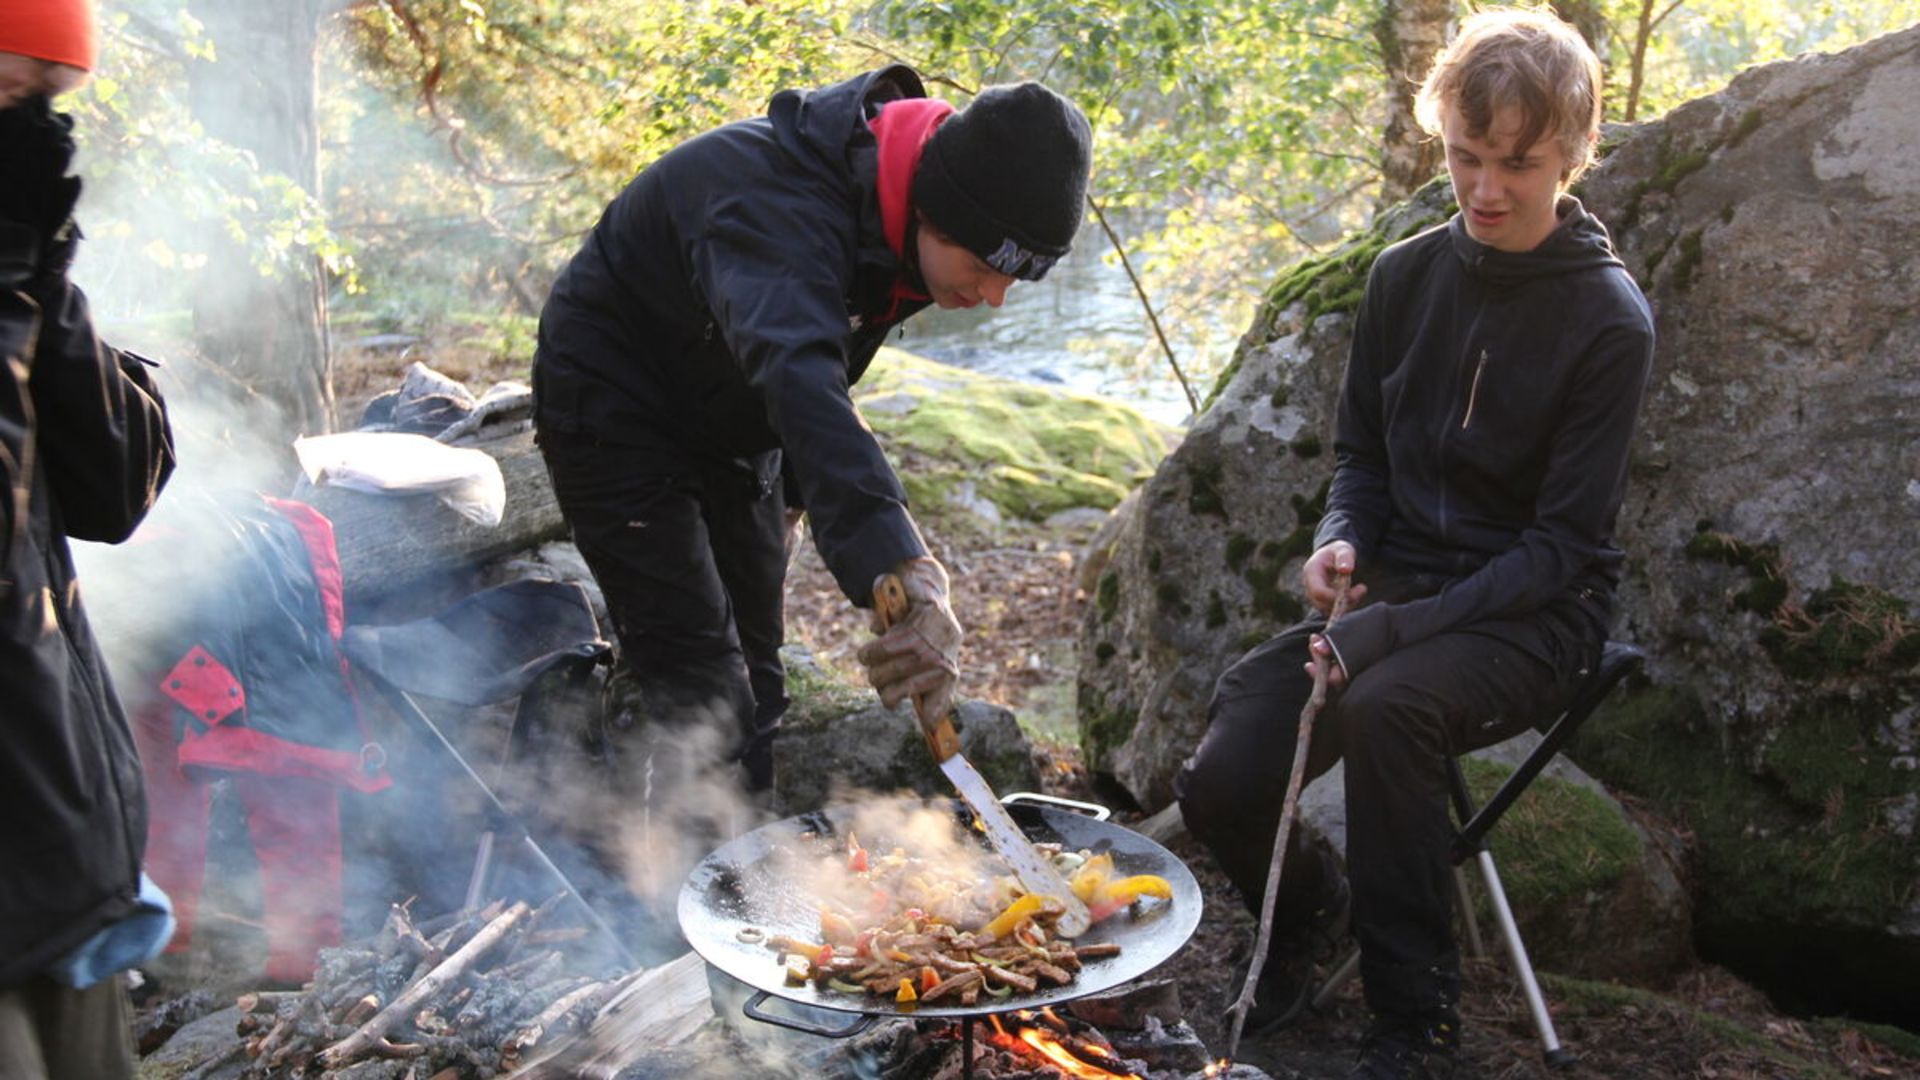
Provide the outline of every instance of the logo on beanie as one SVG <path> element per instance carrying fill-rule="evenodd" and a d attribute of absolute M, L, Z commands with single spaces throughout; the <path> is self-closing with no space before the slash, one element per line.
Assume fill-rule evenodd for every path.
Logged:
<path fill-rule="evenodd" d="M 995 270 L 1021 280 L 1038 281 L 1047 273 L 1058 257 L 1035 253 L 1024 248 L 1011 238 L 1005 238 L 997 250 L 984 257 L 984 261 Z"/>

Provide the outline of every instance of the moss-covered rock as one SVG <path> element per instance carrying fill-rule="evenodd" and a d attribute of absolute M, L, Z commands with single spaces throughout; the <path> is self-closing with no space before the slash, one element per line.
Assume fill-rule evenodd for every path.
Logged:
<path fill-rule="evenodd" d="M 775 800 L 780 813 L 795 814 L 822 807 L 835 799 L 867 793 L 910 791 L 925 796 L 950 795 L 952 787 L 934 762 L 919 727 L 908 708 L 885 710 L 870 689 L 841 682 L 825 669 L 802 659 L 789 659 L 788 692 L 792 702 L 774 750 L 776 771 Z M 1029 740 L 1010 711 L 986 702 L 962 701 L 953 718 L 963 752 L 996 791 L 1036 790 L 1039 780 Z"/>
<path fill-rule="evenodd" d="M 1518 909 L 1530 912 L 1558 911 L 1587 902 L 1587 896 L 1608 891 L 1633 868 L 1641 853 L 1640 839 L 1614 806 L 1595 792 L 1555 777 L 1540 776 L 1502 818 L 1492 839 L 1507 897 Z M 1484 804 L 1515 771 L 1507 764 L 1470 757 L 1463 762 L 1463 772 L 1476 804 Z"/>
<path fill-rule="evenodd" d="M 1910 937 L 1882 935 L 1882 928 L 1913 919 L 1920 906 L 1920 848 L 1911 819 L 1900 810 L 1920 802 L 1920 775 L 1912 756 L 1878 746 L 1885 738 L 1876 730 L 1901 708 L 1889 700 L 1811 693 L 1751 764 L 1728 753 L 1744 740 L 1726 738 L 1694 695 L 1682 689 L 1650 687 L 1620 695 L 1589 722 L 1570 750 L 1584 766 L 1611 785 L 1628 790 L 1685 824 L 1695 838 L 1696 932 L 1702 952 L 1746 974 L 1803 1008 L 1884 1018 L 1920 1016 L 1920 946 Z M 1846 956 L 1844 984 L 1828 977 L 1837 957 Z"/>
<path fill-rule="evenodd" d="M 966 371 L 889 348 L 883 350 L 853 394 L 865 417 L 889 450 L 913 463 L 901 473 L 916 512 L 936 515 L 971 512 L 998 519 L 1041 521 L 1060 511 L 1081 507 L 1111 509 L 1156 467 L 1174 434 L 1128 407 L 1104 399 Z"/>

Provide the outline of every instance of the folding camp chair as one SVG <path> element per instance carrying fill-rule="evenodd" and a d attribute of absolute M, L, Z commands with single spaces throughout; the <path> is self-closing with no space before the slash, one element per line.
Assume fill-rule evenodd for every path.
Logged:
<path fill-rule="evenodd" d="M 1449 759 L 1448 766 L 1452 808 L 1458 825 L 1451 850 L 1462 915 L 1473 955 L 1485 954 L 1469 900 L 1463 864 L 1470 859 L 1476 861 L 1508 954 L 1525 997 L 1548 1064 L 1566 1066 L 1578 1058 L 1560 1042 L 1487 843 L 1487 834 L 1612 690 L 1645 662 L 1645 651 L 1631 644 L 1610 641 L 1565 706 L 1556 713 L 1541 718 L 1534 726 L 1543 732 L 1541 740 L 1487 802 L 1476 811 L 1458 759 Z M 1323 1007 L 1340 987 L 1358 972 L 1360 959 L 1357 945 L 1346 953 L 1313 996 L 1314 1008 Z"/>

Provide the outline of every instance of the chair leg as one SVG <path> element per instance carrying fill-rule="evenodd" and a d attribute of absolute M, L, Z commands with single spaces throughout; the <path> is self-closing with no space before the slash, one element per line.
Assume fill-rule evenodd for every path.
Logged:
<path fill-rule="evenodd" d="M 1487 952 L 1474 911 L 1466 873 L 1457 865 L 1452 873 L 1456 892 L 1456 908 L 1468 941 L 1469 955 L 1475 959 L 1485 959 Z"/>
<path fill-rule="evenodd" d="M 1490 852 L 1481 849 L 1476 855 L 1495 915 L 1515 972 L 1523 991 L 1548 1064 L 1557 1067 L 1571 1064 L 1577 1057 L 1562 1045 L 1557 1035 L 1536 977 Z"/>

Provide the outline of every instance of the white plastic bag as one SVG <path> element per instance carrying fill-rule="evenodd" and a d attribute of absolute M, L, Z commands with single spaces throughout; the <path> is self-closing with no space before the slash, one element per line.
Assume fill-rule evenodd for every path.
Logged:
<path fill-rule="evenodd" d="M 423 435 L 389 432 L 350 432 L 295 439 L 294 449 L 308 480 L 317 486 L 329 484 L 367 493 L 405 495 L 432 493 L 465 518 L 488 527 L 498 526 L 504 514 L 505 485 L 498 463 L 484 451 L 447 446 Z"/>

